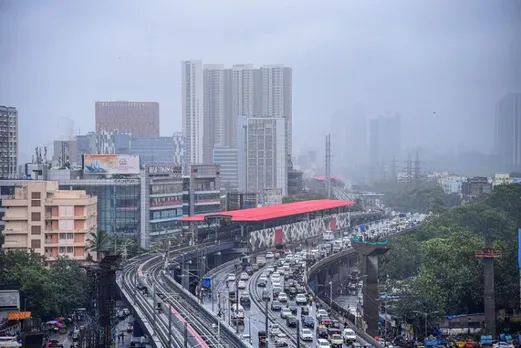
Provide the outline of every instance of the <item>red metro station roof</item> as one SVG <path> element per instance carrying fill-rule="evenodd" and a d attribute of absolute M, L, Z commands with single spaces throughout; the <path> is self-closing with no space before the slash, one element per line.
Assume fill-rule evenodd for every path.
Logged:
<path fill-rule="evenodd" d="M 204 221 L 206 216 L 226 216 L 231 217 L 231 220 L 236 222 L 245 221 L 261 221 L 278 218 L 318 211 L 335 208 L 350 206 L 355 203 L 351 201 L 333 200 L 322 199 L 324 200 L 315 200 L 296 202 L 263 207 L 238 210 L 205 214 L 191 216 L 182 218 L 177 221 L 188 222 Z"/>

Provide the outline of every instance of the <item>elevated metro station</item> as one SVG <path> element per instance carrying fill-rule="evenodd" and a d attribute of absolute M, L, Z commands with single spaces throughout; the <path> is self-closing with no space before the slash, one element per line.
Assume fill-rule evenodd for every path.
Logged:
<path fill-rule="evenodd" d="M 348 228 L 350 224 L 350 208 L 355 202 L 336 200 L 312 200 L 255 208 L 198 215 L 182 218 L 180 222 L 189 224 L 191 231 L 198 231 L 197 242 L 206 241 L 214 239 L 221 240 L 235 240 L 245 252 L 252 253 L 275 247 L 278 248 L 322 234 L 326 230 L 335 231 Z M 196 225 L 202 225 L 208 228 L 196 228 Z"/>

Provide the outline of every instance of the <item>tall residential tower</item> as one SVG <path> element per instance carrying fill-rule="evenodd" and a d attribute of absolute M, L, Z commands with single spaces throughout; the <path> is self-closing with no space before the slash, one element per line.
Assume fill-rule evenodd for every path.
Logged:
<path fill-rule="evenodd" d="M 505 96 L 497 103 L 495 115 L 495 152 L 499 157 L 502 165 L 508 168 L 516 168 L 521 166 L 521 93 L 513 93 Z"/>
<path fill-rule="evenodd" d="M 14 179 L 18 177 L 18 113 L 15 107 L 1 106 L 0 104 L 0 179 Z"/>
<path fill-rule="evenodd" d="M 182 61 L 182 129 L 185 140 L 185 153 L 187 165 L 198 164 L 204 164 L 204 159 L 203 155 L 204 147 L 204 99 L 203 76 L 202 61 Z"/>

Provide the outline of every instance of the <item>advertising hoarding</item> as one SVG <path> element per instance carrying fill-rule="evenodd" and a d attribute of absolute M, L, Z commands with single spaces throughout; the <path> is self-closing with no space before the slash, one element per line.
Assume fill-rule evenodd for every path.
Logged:
<path fill-rule="evenodd" d="M 262 192 L 262 205 L 264 206 L 268 206 L 282 204 L 282 189 L 276 188 L 272 188 L 274 189 L 264 189 Z"/>
<path fill-rule="evenodd" d="M 17 290 L 0 290 L 0 308 L 1 310 L 12 309 L 19 309 L 20 307 L 20 298 L 19 291 Z"/>
<path fill-rule="evenodd" d="M 138 155 L 91 154 L 83 156 L 83 168 L 84 174 L 105 175 L 130 174 L 140 174 L 140 161 Z"/>
<path fill-rule="evenodd" d="M 182 177 L 182 167 L 178 165 L 162 164 L 150 164 L 146 165 L 146 173 L 149 175 L 167 175 L 175 177 Z"/>

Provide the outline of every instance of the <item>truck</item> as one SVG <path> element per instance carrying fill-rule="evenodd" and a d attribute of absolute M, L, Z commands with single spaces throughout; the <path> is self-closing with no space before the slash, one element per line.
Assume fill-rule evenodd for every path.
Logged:
<path fill-rule="evenodd" d="M 334 239 L 334 235 L 333 231 L 329 230 L 327 230 L 323 232 L 323 240 L 326 241 L 333 241 Z"/>

